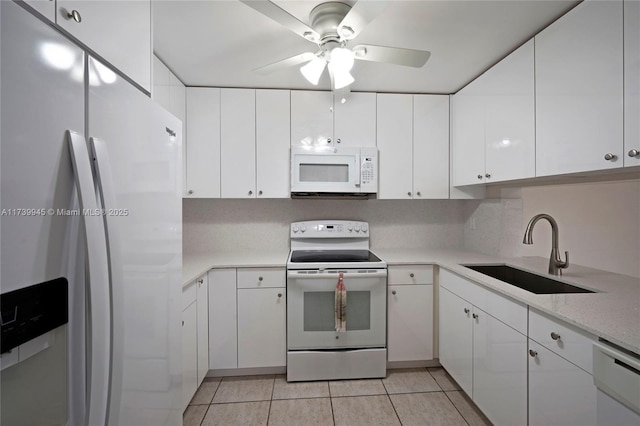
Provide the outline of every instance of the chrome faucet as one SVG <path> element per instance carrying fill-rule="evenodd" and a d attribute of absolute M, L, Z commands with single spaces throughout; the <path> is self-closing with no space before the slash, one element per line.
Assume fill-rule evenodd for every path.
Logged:
<path fill-rule="evenodd" d="M 562 275 L 562 269 L 568 268 L 569 264 L 569 258 L 568 251 L 565 251 L 565 261 L 562 261 L 559 254 L 558 243 L 558 236 L 559 232 L 557 223 L 553 217 L 547 214 L 542 213 L 534 216 L 529 222 L 526 228 L 523 240 L 523 244 L 533 244 L 532 234 L 535 224 L 541 219 L 545 219 L 550 223 L 552 231 L 552 248 L 549 262 L 548 273 L 554 275 Z"/>

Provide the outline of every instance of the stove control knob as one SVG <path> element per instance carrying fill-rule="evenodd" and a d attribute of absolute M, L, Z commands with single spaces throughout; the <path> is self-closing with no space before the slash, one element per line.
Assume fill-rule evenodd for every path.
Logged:
<path fill-rule="evenodd" d="M 353 225 L 349 224 L 347 226 L 348 231 L 351 232 L 353 231 Z"/>
<path fill-rule="evenodd" d="M 356 232 L 360 232 L 361 228 L 359 224 L 356 224 L 355 226 L 355 230 Z"/>
<path fill-rule="evenodd" d="M 300 230 L 303 234 L 306 230 L 306 227 L 307 226 L 303 225 L 300 227 Z"/>
<path fill-rule="evenodd" d="M 368 231 L 368 227 L 367 224 L 363 224 L 361 228 L 363 233 L 366 233 Z"/>
<path fill-rule="evenodd" d="M 297 225 L 294 225 L 292 229 L 293 232 L 296 233 L 297 233 L 299 229 Z"/>

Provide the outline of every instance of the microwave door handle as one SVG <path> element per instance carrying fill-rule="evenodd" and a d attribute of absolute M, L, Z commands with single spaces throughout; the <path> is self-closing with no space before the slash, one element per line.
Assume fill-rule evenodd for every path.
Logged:
<path fill-rule="evenodd" d="M 355 186 L 359 191 L 361 187 L 362 169 L 361 157 L 360 155 L 356 155 L 356 160 L 357 174 L 356 179 Z"/>

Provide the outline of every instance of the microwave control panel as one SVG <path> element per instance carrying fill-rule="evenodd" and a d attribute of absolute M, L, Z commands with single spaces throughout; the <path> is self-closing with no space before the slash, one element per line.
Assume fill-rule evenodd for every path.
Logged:
<path fill-rule="evenodd" d="M 360 155 L 361 164 L 360 165 L 360 188 L 361 192 L 372 193 L 377 193 L 377 148 L 362 148 Z"/>

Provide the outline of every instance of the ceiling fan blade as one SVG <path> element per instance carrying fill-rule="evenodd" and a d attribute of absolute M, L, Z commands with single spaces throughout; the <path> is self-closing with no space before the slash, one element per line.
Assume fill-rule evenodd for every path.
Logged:
<path fill-rule="evenodd" d="M 338 33 L 345 39 L 353 39 L 374 19 L 379 16 L 389 3 L 389 0 L 358 0 L 355 4 L 343 19 L 338 26 Z M 347 31 L 343 30 L 344 27 L 349 27 Z"/>
<path fill-rule="evenodd" d="M 319 34 L 314 30 L 280 7 L 268 0 L 239 0 L 243 3 L 280 24 L 302 37 L 310 41 L 318 41 L 320 38 Z"/>
<path fill-rule="evenodd" d="M 312 60 L 317 56 L 313 53 L 309 52 L 306 52 L 301 54 L 284 59 L 255 69 L 252 71 L 265 75 L 275 71 L 289 67 L 298 65 Z"/>
<path fill-rule="evenodd" d="M 431 55 L 430 51 L 425 51 L 401 48 L 370 45 L 359 45 L 352 48 L 356 59 L 369 61 L 382 62 L 413 67 L 419 68 L 425 64 Z"/>

